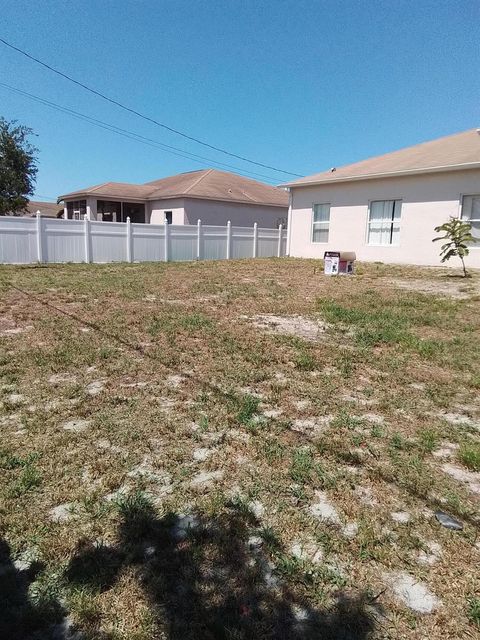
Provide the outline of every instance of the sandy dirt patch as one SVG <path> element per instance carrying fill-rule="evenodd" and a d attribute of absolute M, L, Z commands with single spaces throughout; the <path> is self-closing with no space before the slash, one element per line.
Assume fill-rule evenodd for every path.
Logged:
<path fill-rule="evenodd" d="M 449 463 L 445 463 L 441 467 L 443 471 L 452 477 L 456 480 L 463 483 L 467 485 L 470 491 L 480 494 L 480 472 L 476 472 L 468 471 L 457 466 Z"/>
<path fill-rule="evenodd" d="M 453 278 L 443 277 L 436 280 L 418 279 L 392 279 L 387 282 L 399 288 L 421 293 L 458 299 L 467 299 L 473 295 L 478 295 L 480 292 L 480 287 L 477 282 L 467 279 L 452 277 Z"/>
<path fill-rule="evenodd" d="M 309 319 L 299 315 L 293 316 L 258 315 L 250 318 L 255 326 L 271 333 L 276 333 L 296 336 L 311 341 L 315 341 L 322 338 L 328 326 L 326 323 Z"/>
<path fill-rule="evenodd" d="M 403 572 L 384 573 L 384 579 L 390 586 L 397 600 L 404 604 L 413 611 L 424 614 L 432 612 L 441 605 L 440 601 L 428 588 L 425 584 L 416 581 L 410 574 Z"/>

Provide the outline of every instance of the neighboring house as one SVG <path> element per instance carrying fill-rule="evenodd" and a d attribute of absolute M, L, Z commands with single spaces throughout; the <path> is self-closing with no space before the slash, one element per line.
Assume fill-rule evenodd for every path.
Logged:
<path fill-rule="evenodd" d="M 472 246 L 468 262 L 473 267 L 480 267 L 480 130 L 473 129 L 303 178 L 284 185 L 290 189 L 287 252 L 290 256 L 316 258 L 321 258 L 326 250 L 355 251 L 359 260 L 426 265 L 439 265 L 440 244 L 431 242 L 436 235 L 434 228 L 448 220 L 450 216 L 460 217 L 471 222 L 474 236 L 479 237 L 479 242 Z"/>
<path fill-rule="evenodd" d="M 59 204 L 50 202 L 34 201 L 29 201 L 26 207 L 25 211 L 16 213 L 15 215 L 25 217 L 34 217 L 39 211 L 42 217 L 58 218 L 63 216 L 64 210 Z"/>
<path fill-rule="evenodd" d="M 259 227 L 274 228 L 286 223 L 288 211 L 288 195 L 285 190 L 234 174 L 212 169 L 207 169 L 179 174 L 140 185 L 111 182 L 87 188 L 60 196 L 58 201 L 64 201 L 64 217 L 82 219 L 86 214 L 93 220 L 125 222 L 128 216 L 133 223 L 163 224 L 166 218 L 168 223 L 177 225 L 196 224 L 199 218 L 205 225 L 225 225 L 229 221 L 235 226 L 252 226 L 256 221 Z"/>

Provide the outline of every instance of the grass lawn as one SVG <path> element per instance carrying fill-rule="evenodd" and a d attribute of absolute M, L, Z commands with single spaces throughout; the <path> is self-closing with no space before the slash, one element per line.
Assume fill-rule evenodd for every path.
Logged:
<path fill-rule="evenodd" d="M 448 276 L 448 270 L 360 264 L 356 277 L 325 278 L 314 261 L 270 260 L 171 264 L 5 267 L 0 268 L 0 638 L 82 638 L 95 640 L 356 638 L 474 638 L 480 635 L 479 525 L 480 471 L 480 273 L 467 280 Z M 434 516 L 438 509 L 463 522 L 463 530 L 445 529 Z"/>

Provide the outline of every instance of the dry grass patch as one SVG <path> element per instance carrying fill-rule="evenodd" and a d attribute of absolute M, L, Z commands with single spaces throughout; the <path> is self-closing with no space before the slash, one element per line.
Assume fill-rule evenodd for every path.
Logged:
<path fill-rule="evenodd" d="M 454 297 L 443 296 L 446 270 L 361 265 L 355 278 L 324 278 L 313 261 L 260 260 L 224 263 L 7 267 L 0 270 L 0 421 L 2 432 L 0 451 L 0 571 L 7 579 L 6 614 L 0 622 L 0 635 L 13 638 L 54 637 L 70 626 L 88 638 L 152 640 L 158 638 L 414 638 L 469 637 L 476 633 L 479 584 L 471 568 L 478 556 L 478 509 L 479 385 L 478 274 Z M 463 521 L 463 531 L 443 529 L 433 515 L 438 508 Z"/>

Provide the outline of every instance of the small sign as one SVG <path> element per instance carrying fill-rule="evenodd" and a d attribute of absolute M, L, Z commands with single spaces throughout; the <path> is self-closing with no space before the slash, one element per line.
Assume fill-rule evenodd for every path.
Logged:
<path fill-rule="evenodd" d="M 328 251 L 324 253 L 324 271 L 325 275 L 352 274 L 354 273 L 354 263 L 356 256 L 354 252 Z"/>
<path fill-rule="evenodd" d="M 340 260 L 339 254 L 335 254 L 332 252 L 326 252 L 324 258 L 324 271 L 325 275 L 337 275 L 339 270 L 339 266 Z"/>

